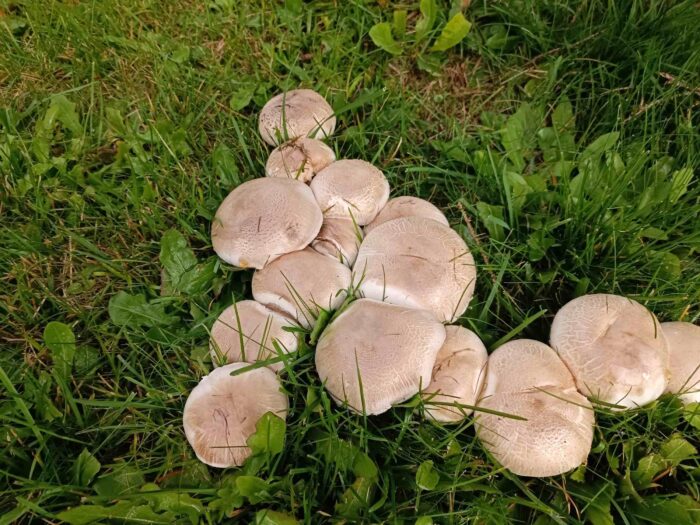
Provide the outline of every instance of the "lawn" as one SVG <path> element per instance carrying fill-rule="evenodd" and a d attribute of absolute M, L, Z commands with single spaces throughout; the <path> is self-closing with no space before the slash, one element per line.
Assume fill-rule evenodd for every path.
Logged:
<path fill-rule="evenodd" d="M 525 337 L 547 342 L 551 320 L 559 307 L 584 292 L 616 293 L 636 299 L 664 320 L 700 321 L 700 9 L 695 1 L 525 0 L 421 3 L 416 2 L 179 0 L 0 0 L 0 523 L 59 522 L 58 514 L 72 522 L 213 523 L 225 520 L 243 523 L 499 523 L 700 524 L 700 410 L 668 395 L 643 408 L 620 413 L 598 406 L 593 449 L 586 465 L 566 475 L 542 479 L 518 478 L 495 464 L 475 438 L 472 418 L 452 427 L 425 422 L 421 403 L 414 399 L 380 416 L 362 417 L 333 405 L 314 371 L 312 346 L 304 343 L 283 377 L 291 404 L 285 430 L 260 428 L 259 454 L 242 469 L 210 470 L 197 461 L 182 432 L 181 417 L 186 395 L 209 370 L 208 331 L 217 315 L 235 299 L 249 298 L 252 273 L 219 262 L 210 245 L 210 223 L 219 203 L 238 183 L 263 175 L 269 149 L 257 134 L 257 116 L 262 105 L 277 92 L 302 86 L 319 90 L 337 111 L 338 131 L 329 141 L 339 157 L 368 159 L 386 172 L 394 195 L 416 195 L 437 204 L 470 247 L 479 268 L 476 294 L 460 323 L 479 333 L 490 351 L 508 340 Z M 431 50 L 447 20 L 461 9 L 473 25 L 466 39 L 447 51 Z M 385 21 L 396 38 L 378 47 L 368 32 Z"/>

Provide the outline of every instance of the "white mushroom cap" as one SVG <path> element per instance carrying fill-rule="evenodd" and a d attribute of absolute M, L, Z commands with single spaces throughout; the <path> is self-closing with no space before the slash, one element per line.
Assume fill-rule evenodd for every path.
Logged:
<path fill-rule="evenodd" d="M 254 273 L 252 284 L 253 297 L 259 302 L 293 317 L 305 328 L 311 327 L 319 313 L 319 308 L 334 310 L 342 304 L 346 297 L 346 290 L 351 286 L 351 271 L 338 261 L 307 248 L 301 251 L 291 253 L 279 258 Z"/>
<path fill-rule="evenodd" d="M 272 151 L 266 164 L 266 176 L 271 177 L 282 177 L 295 179 L 308 183 L 317 173 L 336 160 L 334 151 L 324 143 L 319 140 L 301 137 L 280 145 Z"/>
<path fill-rule="evenodd" d="M 255 432 L 256 423 L 265 413 L 270 412 L 283 419 L 287 418 L 288 398 L 281 390 L 281 385 L 275 373 L 267 368 L 252 369 L 236 376 L 229 375 L 234 371 L 250 365 L 246 363 L 233 363 L 215 369 L 201 380 L 189 395 L 184 408 L 183 423 L 185 434 L 200 461 L 213 467 L 224 468 L 234 466 L 241 466 L 251 453 L 246 440 Z"/>
<path fill-rule="evenodd" d="M 435 220 L 449 227 L 449 223 L 442 212 L 434 205 L 426 200 L 410 196 L 401 196 L 389 200 L 373 221 L 365 226 L 364 231 L 366 235 L 377 226 L 381 224 L 397 218 L 413 216 L 417 216 Z"/>
<path fill-rule="evenodd" d="M 405 217 L 386 222 L 373 229 L 365 238 L 361 245 L 354 267 L 354 282 L 365 297 L 385 301 L 396 305 L 431 310 L 441 321 L 452 322 L 464 313 L 473 295 L 476 277 L 476 270 L 473 257 L 462 238 L 452 229 L 434 220 L 421 217 Z"/>
<path fill-rule="evenodd" d="M 461 326 L 452 325 L 445 327 L 446 333 L 446 339 L 438 354 L 433 368 L 431 382 L 422 394 L 426 404 L 426 416 L 440 422 L 451 423 L 461 421 L 473 411 L 459 405 L 475 405 L 483 384 L 488 356 L 486 348 L 475 333 Z"/>
<path fill-rule="evenodd" d="M 352 303 L 326 328 L 318 342 L 315 359 L 317 372 L 331 396 L 340 404 L 345 402 L 354 411 L 371 415 L 383 413 L 394 404 L 402 402 L 416 394 L 423 385 L 429 384 L 436 356 L 445 339 L 445 329 L 430 312 L 405 308 L 367 299 L 360 299 Z"/>
<path fill-rule="evenodd" d="M 297 89 L 276 95 L 265 104 L 259 115 L 259 132 L 264 141 L 274 146 L 282 142 L 300 137 L 323 138 L 332 135 L 335 129 L 336 121 L 332 107 L 328 103 L 319 93 L 309 89 Z"/>
<path fill-rule="evenodd" d="M 388 182 L 382 171 L 366 161 L 355 159 L 342 159 L 332 163 L 320 172 L 312 181 L 310 186 L 326 218 L 354 218 L 357 224 L 362 226 L 372 221 L 388 201 L 390 190 Z"/>
<path fill-rule="evenodd" d="M 660 325 L 669 345 L 670 357 L 670 379 L 667 391 L 679 395 L 680 399 L 686 403 L 700 402 L 700 327 L 688 322 L 667 322 Z"/>
<path fill-rule="evenodd" d="M 362 231 L 351 219 L 341 218 L 325 218 L 319 234 L 312 243 L 312 248 L 322 254 L 332 257 L 337 260 L 350 267 L 354 264 L 362 238 Z"/>
<path fill-rule="evenodd" d="M 267 263 L 284 254 L 303 249 L 315 238 L 321 228 L 323 217 L 310 189 L 302 182 L 290 179 L 276 178 L 261 178 L 248 181 L 240 185 L 229 194 L 220 206 L 212 223 L 212 246 L 220 258 L 229 263 L 242 268 L 261 268 Z"/>
<path fill-rule="evenodd" d="M 559 310 L 554 319 L 550 334 L 551 345 L 559 354 L 575 378 L 578 389 L 585 395 L 626 408 L 642 406 L 656 399 L 665 391 L 668 380 L 669 359 L 667 342 L 656 318 L 651 312 L 635 301 L 619 296 L 607 294 L 591 294 L 572 300 Z"/>
<path fill-rule="evenodd" d="M 296 334 L 284 329 L 294 326 L 291 321 L 267 308 L 258 302 L 250 300 L 245 300 L 236 303 L 223 311 L 212 326 L 210 337 L 210 345 L 213 362 L 216 366 L 222 356 L 226 363 L 246 361 L 251 362 L 262 361 L 277 357 L 277 350 L 274 345 L 275 341 L 281 352 L 288 353 L 296 351 L 298 343 Z M 266 366 L 275 371 L 279 371 L 284 365 L 281 361 Z"/>

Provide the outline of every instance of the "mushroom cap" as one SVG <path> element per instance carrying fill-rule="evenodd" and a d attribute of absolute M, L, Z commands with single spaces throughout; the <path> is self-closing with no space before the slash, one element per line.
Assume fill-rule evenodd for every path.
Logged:
<path fill-rule="evenodd" d="M 212 361 L 216 366 L 219 356 L 223 357 L 226 363 L 246 361 L 251 362 L 263 361 L 277 356 L 277 350 L 273 343 L 277 343 L 282 352 L 287 353 L 296 351 L 298 343 L 296 335 L 284 329 L 293 326 L 291 321 L 267 308 L 258 302 L 251 300 L 245 300 L 236 303 L 223 311 L 212 326 L 210 337 L 210 344 Z M 279 371 L 284 365 L 281 361 L 266 366 L 275 371 Z"/>
<path fill-rule="evenodd" d="M 254 273 L 252 281 L 252 292 L 255 300 L 295 318 L 304 327 L 310 329 L 319 313 L 319 307 L 328 310 L 336 310 L 346 298 L 346 291 L 351 285 L 351 270 L 338 261 L 307 248 L 303 250 L 284 255 Z"/>
<path fill-rule="evenodd" d="M 375 227 L 361 244 L 354 267 L 354 282 L 359 284 L 359 289 L 365 297 L 384 301 L 401 306 L 431 310 L 441 321 L 452 322 L 465 312 L 474 292 L 476 270 L 473 258 L 463 239 L 452 229 L 434 220 L 415 216 L 395 219 Z"/>
<path fill-rule="evenodd" d="M 700 402 L 700 327 L 688 322 L 667 322 L 660 325 L 669 345 L 670 359 L 670 379 L 667 391 L 679 395 L 680 399 L 686 403 Z"/>
<path fill-rule="evenodd" d="M 230 376 L 231 372 L 250 365 L 242 362 L 229 364 L 215 369 L 201 380 L 189 395 L 184 408 L 183 423 L 185 434 L 200 461 L 213 467 L 223 468 L 242 465 L 251 452 L 247 445 L 247 440 L 256 430 L 256 423 L 265 413 L 271 412 L 285 420 L 289 403 L 287 397 L 281 390 L 279 379 L 273 371 L 264 367 L 247 371 L 238 376 Z"/>
<path fill-rule="evenodd" d="M 312 243 L 312 248 L 322 254 L 332 257 L 337 260 L 350 267 L 354 264 L 362 238 L 362 231 L 351 219 L 343 218 L 325 218 L 320 231 L 316 238 Z"/>
<path fill-rule="evenodd" d="M 296 179 L 306 183 L 310 181 L 318 172 L 336 160 L 334 151 L 322 141 L 304 137 L 300 137 L 280 145 L 272 151 L 266 164 L 266 176 L 271 177 L 282 177 Z"/>
<path fill-rule="evenodd" d="M 397 218 L 413 216 L 419 216 L 435 220 L 446 226 L 450 225 L 443 213 L 434 205 L 428 201 L 420 198 L 409 196 L 401 196 L 389 200 L 373 221 L 365 226 L 364 231 L 367 234 L 378 225 Z"/>
<path fill-rule="evenodd" d="M 366 161 L 357 159 L 342 159 L 332 163 L 318 173 L 316 177 L 312 180 L 310 186 L 323 212 L 325 217 L 354 219 L 358 225 L 362 226 L 372 221 L 388 201 L 390 190 L 389 184 L 382 171 Z"/>
<path fill-rule="evenodd" d="M 631 408 L 644 405 L 656 399 L 665 391 L 668 380 L 669 360 L 667 341 L 655 316 L 639 303 L 621 296 L 606 294 L 591 294 L 574 299 L 562 307 L 554 318 L 550 337 L 551 345 L 559 354 L 575 378 L 578 389 L 585 395 L 626 408 Z"/>
<path fill-rule="evenodd" d="M 445 327 L 446 333 L 446 339 L 439 351 L 432 372 L 432 380 L 422 394 L 426 402 L 426 415 L 436 421 L 448 423 L 459 422 L 472 413 L 472 409 L 463 408 L 458 405 L 475 405 L 483 384 L 488 356 L 485 346 L 475 333 L 461 326 L 452 325 Z M 453 403 L 453 406 L 432 404 L 430 403 Z"/>
<path fill-rule="evenodd" d="M 285 141 L 300 137 L 323 138 L 332 135 L 335 129 L 336 121 L 332 107 L 328 103 L 319 93 L 309 89 L 296 89 L 276 95 L 265 104 L 259 115 L 259 132 L 264 141 L 273 146 Z"/>
<path fill-rule="evenodd" d="M 241 184 L 226 197 L 220 206 L 212 223 L 212 239 L 213 247 L 219 257 L 229 263 L 242 268 L 261 268 L 267 263 L 285 254 L 302 249 L 311 243 L 321 228 L 323 216 L 308 186 L 299 181 L 283 178 L 257 178 Z"/>
<path fill-rule="evenodd" d="M 525 421 L 478 411 L 475 415 L 477 434 L 483 445 L 499 463 L 516 475 L 537 477 L 552 476 L 567 472 L 584 463 L 591 449 L 594 425 L 594 413 L 588 400 L 573 388 L 565 389 L 555 387 L 544 392 L 536 390 L 497 394 L 480 401 L 479 407 L 526 418 Z"/>
<path fill-rule="evenodd" d="M 394 404 L 404 401 L 419 392 L 420 388 L 430 382 L 433 365 L 446 336 L 444 328 L 429 311 L 409 309 L 367 299 L 359 299 L 350 304 L 325 330 L 319 340 L 316 350 L 315 362 L 319 377 L 332 397 L 340 404 L 345 402 L 354 411 L 371 415 L 383 413 Z"/>

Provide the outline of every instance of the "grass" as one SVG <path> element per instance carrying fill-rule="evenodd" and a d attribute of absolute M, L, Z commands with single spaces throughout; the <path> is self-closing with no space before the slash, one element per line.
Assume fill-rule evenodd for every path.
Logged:
<path fill-rule="evenodd" d="M 250 275 L 217 262 L 209 242 L 210 220 L 220 201 L 238 183 L 262 175 L 268 149 L 257 135 L 256 116 L 263 103 L 278 91 L 303 85 L 321 90 L 338 112 L 338 131 L 330 143 L 339 156 L 370 159 L 387 173 L 394 195 L 413 194 L 437 203 L 472 249 L 479 267 L 476 296 L 461 323 L 476 330 L 490 349 L 516 336 L 545 340 L 556 309 L 577 294 L 596 291 L 625 294 L 644 303 L 662 320 L 700 320 L 700 190 L 696 171 L 699 164 L 700 12 L 692 1 L 554 1 L 473 2 L 464 12 L 474 25 L 468 38 L 449 52 L 433 55 L 410 40 L 419 7 L 413 3 L 176 1 L 126 0 L 122 2 L 0 0 L 0 385 L 0 523 L 55 522 L 59 513 L 82 504 L 82 519 L 149 522 L 254 521 L 257 512 L 269 508 L 304 522 L 441 523 L 698 523 L 700 478 L 698 417 L 670 397 L 622 415 L 599 408 L 593 449 L 587 465 L 569 475 L 539 480 L 519 479 L 495 465 L 475 439 L 471 421 L 447 428 L 423 422 L 419 402 L 410 402 L 379 417 L 363 418 L 332 406 L 313 371 L 313 349 L 305 344 L 289 366 L 284 382 L 291 404 L 284 449 L 264 446 L 243 472 L 207 470 L 196 461 L 180 428 L 185 395 L 208 370 L 207 327 L 234 298 L 250 297 Z M 398 57 L 375 48 L 367 33 L 374 23 L 391 20 L 394 8 L 408 9 L 408 41 Z M 287 523 L 283 514 L 257 514 L 260 523 Z M 450 6 L 439 5 L 437 29 L 445 22 Z"/>

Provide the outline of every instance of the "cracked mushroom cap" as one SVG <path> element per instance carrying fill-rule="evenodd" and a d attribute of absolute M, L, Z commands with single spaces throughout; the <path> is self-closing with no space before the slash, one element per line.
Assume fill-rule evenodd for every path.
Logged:
<path fill-rule="evenodd" d="M 275 346 L 275 342 L 283 354 L 296 351 L 298 343 L 296 335 L 284 329 L 294 326 L 291 321 L 267 308 L 256 301 L 250 300 L 245 300 L 236 303 L 223 311 L 212 326 L 210 337 L 210 346 L 213 364 L 217 364 L 223 358 L 224 363 L 241 362 L 253 362 L 262 361 L 277 357 L 278 352 Z M 279 371 L 284 365 L 281 361 L 266 366 L 275 371 Z"/>
<path fill-rule="evenodd" d="M 326 218 L 337 218 L 354 219 L 358 225 L 362 226 L 372 221 L 386 204 L 389 198 L 390 188 L 387 180 L 382 171 L 366 161 L 357 159 L 342 159 L 332 163 L 320 172 L 311 182 L 310 186 Z"/>
<path fill-rule="evenodd" d="M 446 339 L 437 356 L 432 373 L 432 379 L 428 387 L 421 393 L 426 403 L 426 415 L 437 421 L 447 423 L 459 422 L 472 413 L 472 409 L 465 408 L 458 405 L 475 405 L 483 384 L 488 356 L 486 348 L 475 333 L 461 326 L 452 325 L 445 327 L 446 333 Z"/>
<path fill-rule="evenodd" d="M 688 322 L 669 322 L 660 324 L 669 345 L 670 357 L 670 379 L 667 391 L 678 395 L 684 403 L 700 402 L 700 327 Z"/>
<path fill-rule="evenodd" d="M 315 359 L 318 374 L 331 396 L 340 404 L 346 403 L 354 411 L 371 415 L 380 414 L 418 393 L 422 386 L 429 384 L 435 359 L 445 339 L 445 329 L 430 312 L 405 308 L 367 299 L 359 299 L 350 304 L 324 331 L 318 342 Z"/>
<path fill-rule="evenodd" d="M 301 137 L 280 145 L 272 151 L 266 164 L 266 176 L 271 177 L 281 177 L 295 179 L 307 183 L 320 171 L 336 160 L 334 151 L 324 143 L 319 140 Z"/>
<path fill-rule="evenodd" d="M 309 89 L 296 89 L 276 95 L 265 104 L 259 115 L 259 132 L 264 141 L 273 146 L 285 141 L 301 137 L 324 138 L 332 135 L 335 129 L 336 121 L 332 107 L 328 103 L 319 93 Z"/>
<path fill-rule="evenodd" d="M 334 258 L 347 266 L 352 267 L 356 259 L 360 244 L 362 240 L 362 231 L 351 219 L 343 218 L 325 218 L 319 234 L 312 243 L 312 248 L 320 253 Z"/>
<path fill-rule="evenodd" d="M 346 290 L 351 286 L 351 270 L 338 261 L 307 248 L 303 250 L 285 255 L 253 273 L 252 292 L 256 301 L 282 312 L 297 320 L 302 327 L 309 328 L 314 324 L 320 308 L 327 310 L 336 310 L 346 298 Z"/>
<path fill-rule="evenodd" d="M 299 181 L 282 178 L 261 178 L 248 181 L 240 185 L 227 196 L 220 206 L 212 223 L 212 241 L 213 247 L 219 257 L 232 265 L 243 268 L 261 268 L 267 263 L 287 253 L 303 249 L 311 243 L 321 228 L 323 216 L 308 186 Z"/>
<path fill-rule="evenodd" d="M 585 395 L 626 408 L 642 406 L 658 398 L 665 390 L 668 382 L 669 358 L 667 341 L 655 316 L 639 303 L 624 297 L 607 294 L 592 294 L 577 298 L 564 305 L 555 316 L 551 329 L 550 342 L 574 376 L 578 389 Z"/>
<path fill-rule="evenodd" d="M 444 215 L 438 208 L 428 201 L 420 198 L 409 196 L 401 196 L 389 200 L 373 221 L 365 226 L 364 231 L 366 235 L 373 229 L 379 225 L 394 219 L 403 217 L 416 216 L 432 219 L 448 227 L 449 223 Z"/>
<path fill-rule="evenodd" d="M 354 280 L 365 297 L 407 307 L 430 310 L 443 322 L 453 322 L 465 312 L 474 292 L 476 270 L 473 258 L 463 239 L 452 229 L 434 220 L 421 217 L 404 217 L 386 222 L 374 228 L 362 243 L 354 267 Z"/>
<path fill-rule="evenodd" d="M 256 423 L 265 413 L 270 412 L 286 420 L 288 405 L 288 398 L 281 390 L 280 381 L 272 370 L 264 367 L 247 371 L 237 376 L 229 375 L 234 371 L 250 365 L 246 363 L 232 363 L 215 369 L 201 380 L 189 395 L 184 408 L 183 423 L 185 434 L 200 461 L 213 467 L 223 468 L 242 465 L 251 452 L 247 445 L 248 438 L 255 432 Z"/>

